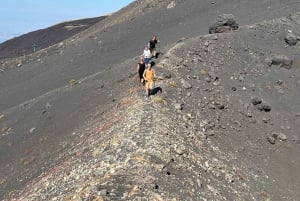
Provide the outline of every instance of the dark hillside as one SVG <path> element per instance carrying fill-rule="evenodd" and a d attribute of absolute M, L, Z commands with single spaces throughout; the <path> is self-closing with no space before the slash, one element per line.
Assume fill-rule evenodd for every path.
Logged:
<path fill-rule="evenodd" d="M 13 200 L 62 200 L 66 201 L 143 200 L 196 200 L 204 201 L 213 200 L 298 201 L 299 196 L 300 114 L 299 102 L 300 64 L 299 40 L 300 28 L 299 2 L 292 0 L 215 0 L 138 0 L 87 29 L 55 45 L 27 56 L 3 61 L 0 70 L 0 199 Z M 159 77 L 156 83 L 162 90 L 149 98 L 145 97 L 145 88 L 136 81 L 136 66 L 144 46 L 154 33 L 161 41 L 161 53 L 153 66 Z M 208 34 L 210 26 L 220 14 L 232 14 L 239 25 L 238 29 L 231 30 L 227 22 L 222 28 L 226 33 Z M 289 46 L 285 39 L 288 33 L 295 44 Z"/>
<path fill-rule="evenodd" d="M 62 41 L 88 28 L 102 20 L 108 16 L 103 16 L 101 17 L 92 18 L 70 21 L 61 23 L 48 28 L 43 29 L 31 32 L 18 37 L 12 39 L 0 44 L 0 59 L 8 58 L 12 58 L 22 56 L 33 53 L 33 45 L 35 45 L 35 51 L 38 51 L 42 49 L 46 48 Z"/>

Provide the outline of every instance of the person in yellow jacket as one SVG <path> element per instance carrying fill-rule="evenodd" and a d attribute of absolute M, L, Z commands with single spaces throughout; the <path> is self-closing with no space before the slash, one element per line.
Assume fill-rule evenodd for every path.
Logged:
<path fill-rule="evenodd" d="M 148 97 L 151 95 L 151 92 L 154 87 L 154 79 L 156 75 L 155 76 L 155 72 L 152 67 L 151 63 L 150 63 L 146 65 L 148 66 L 146 67 L 148 67 L 144 72 L 143 76 L 145 81 L 146 81 L 146 93 Z"/>

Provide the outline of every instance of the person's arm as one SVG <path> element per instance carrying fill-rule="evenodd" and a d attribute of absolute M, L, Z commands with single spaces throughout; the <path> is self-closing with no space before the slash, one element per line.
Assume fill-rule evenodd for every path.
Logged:
<path fill-rule="evenodd" d="M 143 73 L 143 77 L 145 81 L 147 81 L 146 78 L 146 71 L 147 71 L 146 69 Z"/>

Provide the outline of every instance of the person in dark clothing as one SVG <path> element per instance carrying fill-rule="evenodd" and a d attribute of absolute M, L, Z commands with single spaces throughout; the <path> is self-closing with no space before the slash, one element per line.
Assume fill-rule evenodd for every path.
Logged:
<path fill-rule="evenodd" d="M 145 82 L 143 75 L 145 70 L 145 65 L 144 60 L 142 57 L 140 61 L 137 65 L 137 70 L 140 81 L 140 82 L 144 84 Z"/>
<path fill-rule="evenodd" d="M 158 37 L 154 36 L 153 37 L 150 41 L 149 40 L 148 46 L 151 52 L 153 58 L 154 56 L 155 58 L 157 57 L 156 44 L 161 42 L 156 38 Z"/>

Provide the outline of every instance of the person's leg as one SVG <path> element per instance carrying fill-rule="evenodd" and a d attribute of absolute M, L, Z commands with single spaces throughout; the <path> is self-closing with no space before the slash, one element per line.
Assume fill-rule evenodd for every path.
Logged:
<path fill-rule="evenodd" d="M 146 94 L 149 98 L 149 82 L 146 82 L 145 86 L 146 92 Z"/>
<path fill-rule="evenodd" d="M 148 95 L 149 96 L 150 96 L 152 91 L 154 87 L 154 82 L 149 82 Z"/>
<path fill-rule="evenodd" d="M 147 64 L 147 58 L 144 58 L 144 63 Z"/>

